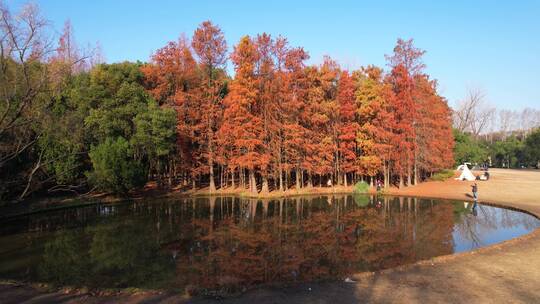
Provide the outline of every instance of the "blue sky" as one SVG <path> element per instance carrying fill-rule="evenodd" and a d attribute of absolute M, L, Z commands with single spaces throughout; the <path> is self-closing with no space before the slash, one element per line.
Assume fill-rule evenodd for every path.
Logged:
<path fill-rule="evenodd" d="M 441 95 L 448 98 L 451 105 L 463 98 L 468 87 L 482 88 L 491 103 L 497 107 L 517 110 L 527 107 L 540 108 L 540 1 L 313 1 L 201 1 L 124 1 L 42 0 L 36 2 L 58 32 L 69 17 L 73 25 L 77 41 L 82 45 L 99 41 L 108 62 L 135 60 L 147 61 L 152 52 L 185 33 L 189 36 L 202 21 L 210 19 L 221 27 L 225 34 L 230 48 L 243 36 L 265 32 L 287 37 L 291 45 L 304 47 L 311 56 L 310 63 L 320 63 L 324 54 L 339 61 L 342 67 L 353 69 L 366 64 L 385 65 L 384 54 L 390 54 L 398 37 L 415 39 L 415 45 L 427 51 L 424 59 L 428 73 L 439 81 Z M 14 10 L 26 1 L 4 0 Z"/>

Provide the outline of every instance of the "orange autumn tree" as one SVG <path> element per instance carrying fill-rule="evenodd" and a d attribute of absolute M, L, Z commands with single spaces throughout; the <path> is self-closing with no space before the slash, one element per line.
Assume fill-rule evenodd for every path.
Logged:
<path fill-rule="evenodd" d="M 51 84 L 51 89 L 54 91 L 58 91 L 63 90 L 68 81 L 69 77 L 82 72 L 90 66 L 88 66 L 89 56 L 82 55 L 82 51 L 79 47 L 74 37 L 73 28 L 70 21 L 68 19 L 64 24 L 63 30 L 58 40 L 58 46 L 53 55 L 48 59 Z"/>
<path fill-rule="evenodd" d="M 307 77 L 309 86 L 307 92 L 306 109 L 307 115 L 306 120 L 300 122 L 306 130 L 306 134 L 305 145 L 307 154 L 302 164 L 301 172 L 296 173 L 303 177 L 303 171 L 306 170 L 308 174 L 308 180 L 311 185 L 312 174 L 315 174 L 321 186 L 325 177 L 332 176 L 335 172 L 335 158 L 337 151 L 337 114 L 339 113 L 336 100 L 338 67 L 336 62 L 326 57 L 323 63 L 320 67 L 314 66 L 307 68 Z"/>
<path fill-rule="evenodd" d="M 195 162 L 196 155 L 200 152 L 196 144 L 196 139 L 194 135 L 195 127 L 200 122 L 200 114 L 197 110 L 199 102 L 201 78 L 197 64 L 194 58 L 187 38 L 182 36 L 177 42 L 170 42 L 164 47 L 158 50 L 152 55 L 150 64 L 147 64 L 141 68 L 145 76 L 145 86 L 152 96 L 162 105 L 173 107 L 177 113 L 177 148 L 178 153 L 176 161 L 179 165 L 179 170 L 185 185 L 190 178 L 195 188 L 195 179 L 199 173 L 199 168 Z"/>
<path fill-rule="evenodd" d="M 400 187 L 404 185 L 404 176 L 406 176 L 408 186 L 412 184 L 413 175 L 415 182 L 418 176 L 417 167 L 417 141 L 416 128 L 418 116 L 417 112 L 419 105 L 413 101 L 413 97 L 416 93 L 416 87 L 415 78 L 424 75 L 425 64 L 422 61 L 422 57 L 426 52 L 415 47 L 412 39 L 406 40 L 398 39 L 391 56 L 386 56 L 389 65 L 392 69 L 388 79 L 392 86 L 395 94 L 394 105 L 395 114 L 394 125 L 396 152 L 394 155 L 396 173 Z"/>
<path fill-rule="evenodd" d="M 67 65 L 71 72 L 75 73 L 79 73 L 83 71 L 86 67 L 86 60 L 85 55 L 81 54 L 81 50 L 75 40 L 73 32 L 73 28 L 69 19 L 64 23 L 64 27 L 61 35 L 59 39 L 58 45 L 55 56 L 53 57 L 53 61 L 58 61 L 62 62 Z"/>
<path fill-rule="evenodd" d="M 273 135 L 270 141 L 270 145 L 273 152 L 274 170 L 274 182 L 279 191 L 285 191 L 284 179 L 285 163 L 285 125 L 287 121 L 286 111 L 289 109 L 286 107 L 289 79 L 287 71 L 287 57 L 290 51 L 287 40 L 282 37 L 278 37 L 275 41 L 272 48 L 272 52 L 275 58 L 275 64 L 273 81 L 272 86 L 272 98 L 274 99 L 273 108 L 276 112 L 275 119 L 275 126 Z"/>
<path fill-rule="evenodd" d="M 389 187 L 390 174 L 392 162 L 391 158 L 393 134 L 391 123 L 394 119 L 391 107 L 391 102 L 394 98 L 392 89 L 388 84 L 383 81 L 383 71 L 379 68 L 373 66 L 369 66 L 355 73 L 355 78 L 357 82 L 356 98 L 357 120 L 359 122 L 360 128 L 356 139 L 358 147 L 358 174 L 373 177 L 382 172 L 385 187 Z"/>
<path fill-rule="evenodd" d="M 415 178 L 424 176 L 443 169 L 447 168 L 453 164 L 453 141 L 449 141 L 448 138 L 452 138 L 451 117 L 451 111 L 445 99 L 437 94 L 437 82 L 429 79 L 427 75 L 422 75 L 415 77 L 416 87 L 414 99 L 417 106 L 416 137 L 417 148 L 415 166 Z"/>
<path fill-rule="evenodd" d="M 388 82 L 392 87 L 395 96 L 391 100 L 393 116 L 393 121 L 391 122 L 393 129 L 393 146 L 391 158 L 393 162 L 394 173 L 398 180 L 398 184 L 400 188 L 404 186 L 404 178 L 408 176 L 408 181 L 407 185 L 410 185 L 410 177 L 412 173 L 412 168 L 414 159 L 415 141 L 415 130 L 413 125 L 416 111 L 414 102 L 412 97 L 413 81 L 404 65 L 398 65 L 392 69 L 391 73 L 387 78 Z"/>
<path fill-rule="evenodd" d="M 201 116 L 199 122 L 195 126 L 194 134 L 201 151 L 197 160 L 197 166 L 208 172 L 209 178 L 209 191 L 212 192 L 216 190 L 214 176 L 214 166 L 216 147 L 216 141 L 215 134 L 219 127 L 219 122 L 222 115 L 221 110 L 221 102 L 224 96 L 225 90 L 225 73 L 223 69 L 226 63 L 227 57 L 227 46 L 224 35 L 219 27 L 209 21 L 205 21 L 195 30 L 192 40 L 192 47 L 198 59 L 198 64 L 201 71 L 201 92 L 198 102 L 197 109 Z"/>
<path fill-rule="evenodd" d="M 343 71 L 340 76 L 339 81 L 337 97 L 339 105 L 339 115 L 340 119 L 339 132 L 338 140 L 339 138 L 339 170 L 342 175 L 344 185 L 348 186 L 348 175 L 357 171 L 357 150 L 356 139 L 359 129 L 359 125 L 356 119 L 355 94 L 355 85 L 353 79 L 347 71 Z"/>
<path fill-rule="evenodd" d="M 261 191 L 265 193 L 269 191 L 269 177 L 275 169 L 276 159 L 279 158 L 277 146 L 279 145 L 280 117 L 281 110 L 279 100 L 280 88 L 275 86 L 276 82 L 276 55 L 275 40 L 269 35 L 264 33 L 256 37 L 256 44 L 258 55 L 256 67 L 257 79 L 257 84 L 259 89 L 258 102 L 258 110 L 262 125 L 263 130 L 259 137 L 263 140 L 263 149 L 261 152 L 259 163 L 262 182 Z"/>
<path fill-rule="evenodd" d="M 217 26 L 208 21 L 201 24 L 194 34 L 191 43 L 185 38 L 168 44 L 153 55 L 149 64 L 143 66 L 146 88 L 161 106 L 174 107 L 177 112 L 178 154 L 174 160 L 184 185 L 191 181 L 193 188 L 208 185 L 210 191 L 229 186 L 247 188 L 252 193 L 310 187 L 315 183 L 324 184 L 330 179 L 333 183 L 349 185 L 366 178 L 372 182 L 376 178 L 382 178 L 386 184 L 411 185 L 450 164 L 452 144 L 449 110 L 445 100 L 437 92 L 436 83 L 425 74 L 421 57 L 425 52 L 414 47 L 413 42 L 399 39 L 392 55 L 387 57 L 390 70 L 385 73 L 382 69 L 371 66 L 350 73 L 340 69 L 338 63 L 326 57 L 321 65 L 307 67 L 304 62 L 310 57 L 303 49 L 290 47 L 286 39 L 265 34 L 242 38 L 230 56 L 236 70 L 232 79 L 226 75 L 227 48 L 223 33 Z"/>
<path fill-rule="evenodd" d="M 291 176 L 290 172 L 295 172 L 295 186 L 298 191 L 301 186 L 301 169 L 310 170 L 303 165 L 307 156 L 310 152 L 310 148 L 307 144 L 308 136 L 308 130 L 303 123 L 309 119 L 310 115 L 307 105 L 308 89 L 308 74 L 306 70 L 305 62 L 310 56 L 301 48 L 296 48 L 288 51 L 285 56 L 285 74 L 283 77 L 285 84 L 282 117 L 283 155 L 283 167 L 286 172 L 285 177 L 286 188 L 288 188 L 288 181 Z M 308 185 L 311 185 L 311 180 L 309 176 Z"/>
<path fill-rule="evenodd" d="M 255 170 L 261 167 L 261 155 L 264 150 L 263 140 L 260 138 L 263 131 L 263 122 L 256 111 L 259 91 L 255 70 L 258 59 L 257 47 L 250 37 L 244 36 L 234 49 L 231 58 L 235 66 L 235 77 L 230 86 L 230 92 L 224 100 L 225 109 L 223 119 L 223 123 L 218 133 L 220 138 L 229 137 L 231 142 L 232 150 L 231 162 L 234 168 L 248 169 L 248 177 L 249 191 L 256 194 L 257 190 L 255 175 Z"/>
<path fill-rule="evenodd" d="M 422 61 L 422 57 L 426 52 L 415 47 L 412 39 L 408 40 L 398 39 L 393 55 L 387 57 L 392 70 L 389 81 L 392 85 L 396 97 L 395 110 L 396 116 L 394 122 L 396 123 L 394 131 L 397 141 L 405 144 L 397 144 L 403 149 L 397 150 L 396 167 L 400 186 L 404 184 L 403 175 L 407 176 L 407 185 L 415 184 L 425 175 L 452 164 L 447 160 L 453 158 L 452 151 L 453 144 L 449 116 L 449 109 L 445 100 L 440 97 L 436 90 L 436 81 L 429 81 L 429 76 L 424 73 L 425 65 Z M 408 112 L 403 111 L 403 108 L 409 108 Z"/>

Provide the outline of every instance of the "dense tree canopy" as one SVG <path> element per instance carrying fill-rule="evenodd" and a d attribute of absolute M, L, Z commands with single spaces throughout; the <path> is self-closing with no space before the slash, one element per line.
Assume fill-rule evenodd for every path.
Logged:
<path fill-rule="evenodd" d="M 76 45 L 72 25 L 67 21 L 52 55 L 40 54 L 39 41 L 27 46 L 36 56 L 20 57 L 15 48 L 1 54 L 3 101 L 1 106 L 0 139 L 2 145 L 0 164 L 2 181 L 13 180 L 13 187 L 6 183 L 0 191 L 1 197 L 25 197 L 36 191 L 69 191 L 79 193 L 93 189 L 124 193 L 149 181 L 168 187 L 204 188 L 211 192 L 227 188 L 239 188 L 254 193 L 335 184 L 350 185 L 362 180 L 382 179 L 386 185 L 413 185 L 434 172 L 452 165 L 454 144 L 451 127 L 451 112 L 446 101 L 437 91 L 437 83 L 426 74 L 422 56 L 426 52 L 415 47 L 412 40 L 399 39 L 393 53 L 387 56 L 389 71 L 371 65 L 352 72 L 342 68 L 335 60 L 326 56 L 320 65 L 307 65 L 308 54 L 304 49 L 291 46 L 284 37 L 265 34 L 242 37 L 229 55 L 224 34 L 218 26 L 206 20 L 195 31 L 191 39 L 184 35 L 155 52 L 147 63 L 97 64 Z M 9 31 L 26 25 L 10 17 L 7 8 L 2 7 L 4 18 L 2 45 L 15 45 L 27 31 Z M 36 18 L 34 30 L 46 32 L 46 25 Z M 229 60 L 234 67 L 234 75 L 227 75 L 226 65 Z M 471 157 L 457 145 L 455 152 L 463 158 Z"/>
<path fill-rule="evenodd" d="M 529 165 L 536 166 L 537 168 L 540 167 L 540 129 L 537 129 L 537 130 L 527 137 L 526 142 L 525 140 L 524 155 Z"/>
<path fill-rule="evenodd" d="M 454 155 L 456 165 L 463 164 L 464 162 L 477 163 L 483 163 L 488 157 L 488 153 L 485 147 L 479 142 L 474 139 L 470 134 L 464 133 L 456 129 L 453 130 L 455 140 Z"/>

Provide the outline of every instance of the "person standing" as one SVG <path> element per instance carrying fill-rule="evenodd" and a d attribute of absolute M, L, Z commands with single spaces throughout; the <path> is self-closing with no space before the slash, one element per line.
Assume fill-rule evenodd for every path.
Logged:
<path fill-rule="evenodd" d="M 472 191 L 474 200 L 476 202 L 478 198 L 478 186 L 476 182 L 470 187 L 472 187 Z"/>

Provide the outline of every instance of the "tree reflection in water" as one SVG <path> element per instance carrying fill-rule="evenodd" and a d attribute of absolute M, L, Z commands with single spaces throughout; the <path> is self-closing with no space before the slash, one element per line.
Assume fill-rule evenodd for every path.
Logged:
<path fill-rule="evenodd" d="M 0 245 L 11 243 L 9 250 L 0 250 L 0 275 L 17 278 L 16 273 L 26 279 L 52 282 L 63 285 L 85 285 L 95 287 L 127 287 L 211 289 L 233 291 L 261 284 L 278 284 L 343 278 L 355 272 L 379 270 L 454 252 L 464 245 L 474 248 L 484 245 L 484 235 L 518 227 L 523 234 L 539 226 L 538 220 L 528 215 L 503 209 L 480 205 L 474 217 L 471 204 L 400 197 L 381 197 L 336 195 L 328 196 L 265 200 L 224 197 L 197 198 L 127 203 L 110 206 L 96 206 L 72 209 L 15 219 L 1 227 L 11 227 L 0 231 Z M 11 253 L 31 247 L 37 258 L 25 258 L 7 267 L 7 263 L 19 258 Z M 21 271 L 15 265 L 38 271 Z"/>
<path fill-rule="evenodd" d="M 94 287 L 124 287 L 137 286 L 149 288 L 160 287 L 164 281 L 170 280 L 173 274 L 174 261 L 171 257 L 161 252 L 156 233 L 152 232 L 152 227 L 138 221 L 127 220 L 118 222 L 103 223 L 84 229 L 62 230 L 56 232 L 53 238 L 45 244 L 43 258 L 39 265 L 39 277 L 46 281 L 62 285 L 82 285 Z"/>

